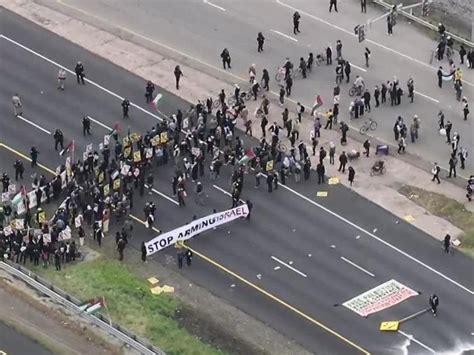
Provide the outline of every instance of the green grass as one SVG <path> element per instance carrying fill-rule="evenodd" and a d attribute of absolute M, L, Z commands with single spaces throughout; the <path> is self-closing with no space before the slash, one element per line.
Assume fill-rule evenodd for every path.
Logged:
<path fill-rule="evenodd" d="M 148 282 L 134 275 L 125 264 L 102 257 L 93 261 L 81 263 L 67 267 L 61 272 L 57 272 L 52 268 L 34 270 L 57 286 L 77 297 L 84 300 L 104 295 L 112 319 L 138 335 L 145 337 L 168 354 L 224 354 L 216 349 L 194 337 L 178 324 L 175 318 L 175 312 L 180 309 L 178 302 L 166 295 L 154 295 L 150 292 Z"/>
<path fill-rule="evenodd" d="M 465 208 L 464 205 L 452 199 L 440 194 L 428 191 L 408 185 L 404 185 L 399 190 L 400 193 L 406 196 L 427 210 L 432 214 L 447 220 L 465 232 L 462 238 L 461 249 L 474 258 L 474 214 Z"/>

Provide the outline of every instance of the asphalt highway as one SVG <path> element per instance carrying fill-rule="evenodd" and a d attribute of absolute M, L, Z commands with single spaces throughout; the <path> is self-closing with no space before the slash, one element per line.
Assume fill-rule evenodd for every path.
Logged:
<path fill-rule="evenodd" d="M 191 241 L 190 246 L 199 254 L 191 268 L 181 270 L 187 277 L 318 354 L 344 354 L 369 352 L 377 354 L 398 354 L 404 349 L 414 354 L 451 351 L 460 344 L 472 343 L 474 304 L 473 261 L 460 253 L 450 256 L 443 255 L 440 243 L 340 185 L 317 186 L 314 179 L 296 184 L 292 180 L 270 195 L 264 185 L 255 190 L 253 176 L 246 175 L 242 198 L 252 200 L 254 207 L 251 221 L 241 220 L 202 234 Z M 0 142 L 13 149 L 0 148 L 1 160 L 12 159 L 5 165 L 12 165 L 19 152 L 27 153 L 33 144 L 41 151 L 39 162 L 52 169 L 65 161 L 54 150 L 52 136 L 47 133 L 59 128 L 64 132 L 66 145 L 71 139 L 76 142 L 76 156 L 81 155 L 88 143 L 93 142 L 95 150 L 105 133 L 118 122 L 123 130 L 145 132 L 159 119 L 144 102 L 143 92 L 144 80 L 125 71 L 6 11 L 2 11 L 0 21 L 1 27 L 0 76 L 3 80 L 0 89 Z M 213 208 L 223 210 L 230 207 L 231 201 L 225 192 L 229 190 L 230 168 L 225 167 L 220 178 L 213 183 L 205 175 L 202 180 L 207 195 L 204 208 L 194 204 L 191 193 L 185 208 L 179 208 L 171 193 L 172 164 L 155 169 L 155 192 L 135 201 L 134 215 L 143 219 L 142 207 L 146 201 L 154 201 L 157 206 L 156 228 L 168 231 L 191 220 L 193 215 L 202 216 L 209 214 Z M 344 307 L 342 303 L 392 278 L 420 294 L 390 308 L 364 318 Z M 381 321 L 401 319 L 426 307 L 431 293 L 436 293 L 441 300 L 438 318 L 425 314 L 402 325 L 401 332 L 381 333 L 378 329 Z M 77 85 L 73 76 L 69 74 L 64 92 L 56 89 L 57 63 L 71 70 L 79 59 L 84 63 L 88 81 L 85 86 Z M 170 114 L 190 104 L 158 88 L 164 95 L 161 111 Z M 15 91 L 22 97 L 26 121 L 13 117 L 10 98 Z M 91 137 L 82 137 L 81 118 L 85 113 L 96 119 Z M 123 121 L 119 97 L 127 97 L 136 105 L 131 108 L 131 119 Z M 148 240 L 157 233 L 142 228 L 132 240 L 132 246 L 138 248 L 142 240 Z M 156 255 L 154 259 L 162 263 L 176 255 L 171 248 Z M 328 197 L 316 197 L 316 191 L 328 191 Z"/>
<path fill-rule="evenodd" d="M 453 125 L 453 131 L 461 133 L 461 146 L 472 152 L 474 147 L 474 131 L 471 120 L 463 121 L 461 104 L 455 100 L 453 87 L 446 82 L 442 90 L 437 87 L 436 69 L 440 64 L 447 70 L 447 61 L 430 63 L 429 59 L 436 44 L 434 40 L 411 25 L 401 20 L 395 27 L 393 36 L 386 36 L 386 19 L 372 23 L 366 41 L 360 44 L 353 32 L 354 27 L 382 14 L 379 8 L 369 6 L 366 14 L 361 14 L 358 1 L 347 1 L 339 5 L 339 13 L 328 13 L 328 1 L 290 0 L 270 0 L 254 2 L 217 0 L 213 1 L 188 0 L 184 1 L 120 0 L 97 1 L 89 0 L 63 0 L 64 4 L 87 12 L 91 18 L 98 18 L 166 46 L 166 50 L 185 56 L 190 64 L 203 65 L 213 73 L 233 82 L 244 84 L 248 79 L 248 67 L 255 62 L 259 78 L 262 69 L 266 67 L 270 71 L 272 91 L 279 92 L 278 85 L 273 78 L 278 68 L 282 66 L 288 56 L 297 67 L 300 57 L 307 58 L 309 52 L 316 54 L 323 52 L 328 45 L 332 46 L 335 58 L 335 40 L 341 40 L 343 44 L 342 55 L 352 63 L 352 82 L 357 74 L 365 79 L 366 86 L 373 95 L 373 87 L 397 76 L 405 93 L 407 79 L 411 74 L 415 82 L 416 97 L 414 104 L 409 104 L 406 94 L 402 99 L 402 105 L 395 108 L 386 104 L 366 115 L 378 121 L 378 128 L 373 134 L 381 140 L 394 144 L 393 126 L 399 114 L 410 124 L 415 113 L 421 120 L 420 139 L 414 144 L 407 142 L 409 151 L 429 162 L 437 161 L 443 166 L 448 166 L 449 148 L 438 132 L 437 115 L 441 108 Z M 335 77 L 335 66 L 322 65 L 313 71 L 306 80 L 296 78 L 291 98 L 309 106 L 313 104 L 316 94 L 322 94 L 325 104 L 324 111 L 332 107 L 332 93 Z M 351 99 L 348 95 L 349 84 L 342 83 L 341 89 L 340 119 L 348 121 L 348 109 Z M 465 81 L 462 94 L 471 100 L 474 95 L 474 72 L 463 67 Z M 220 56 L 222 48 L 228 48 L 232 58 L 232 70 L 223 71 Z M 300 34 L 294 35 L 292 31 L 292 15 L 296 10 L 301 14 Z M 257 53 L 256 35 L 262 31 L 266 39 L 263 53 Z M 371 51 L 370 68 L 365 67 L 364 50 L 367 46 Z M 365 120 L 360 119 L 349 122 L 354 127 L 359 127 Z M 472 153 L 467 165 L 472 167 Z M 215 88 L 216 95 L 221 88 Z M 455 63 L 459 61 L 456 54 Z"/>
<path fill-rule="evenodd" d="M 24 354 L 51 355 L 52 353 L 43 347 L 33 340 L 17 331 L 6 324 L 0 321 L 0 354 L 5 355 Z"/>

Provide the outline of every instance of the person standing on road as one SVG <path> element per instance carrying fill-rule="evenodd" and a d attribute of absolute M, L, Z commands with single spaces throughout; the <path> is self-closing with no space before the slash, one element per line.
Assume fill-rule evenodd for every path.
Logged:
<path fill-rule="evenodd" d="M 342 169 L 342 173 L 345 173 L 345 169 L 348 159 L 346 154 L 344 150 L 339 157 L 339 160 L 340 164 L 338 169 L 339 173 Z"/>
<path fill-rule="evenodd" d="M 392 34 L 393 36 L 393 25 L 392 14 L 389 14 L 387 17 L 387 34 L 391 36 Z"/>
<path fill-rule="evenodd" d="M 449 144 L 451 144 L 451 136 L 452 124 L 449 119 L 444 126 L 444 127 L 446 131 L 446 136 L 448 145 Z M 443 116 L 444 118 L 444 115 Z"/>
<path fill-rule="evenodd" d="M 231 69 L 231 57 L 229 52 L 227 48 L 224 48 L 220 55 L 222 60 L 224 70 L 225 68 L 226 70 L 226 65 L 228 69 Z"/>
<path fill-rule="evenodd" d="M 257 36 L 258 52 L 259 53 L 263 52 L 265 50 L 263 49 L 265 38 L 262 33 L 263 32 L 259 32 Z"/>
<path fill-rule="evenodd" d="M 463 111 L 464 121 L 467 121 L 470 110 L 469 112 L 469 107 L 466 96 L 462 98 L 463 107 Z"/>
<path fill-rule="evenodd" d="M 38 156 L 39 152 L 36 148 L 37 147 L 32 146 L 30 150 L 31 166 L 32 168 L 36 166 L 38 166 L 37 161 Z"/>
<path fill-rule="evenodd" d="M 15 116 L 19 116 L 23 114 L 22 107 L 22 103 L 20 98 L 18 94 L 16 92 L 12 97 L 12 102 L 14 110 L 14 114 Z"/>
<path fill-rule="evenodd" d="M 288 76 L 288 77 L 285 82 L 286 86 L 286 88 L 285 86 L 287 96 L 289 96 L 291 95 L 291 91 L 293 83 L 293 80 L 291 76 Z"/>
<path fill-rule="evenodd" d="M 376 108 L 379 107 L 380 103 L 379 99 L 380 95 L 380 90 L 378 86 L 376 84 L 374 91 L 375 106 Z"/>
<path fill-rule="evenodd" d="M 86 115 L 87 116 L 83 116 L 82 123 L 83 133 L 84 137 L 87 133 L 87 135 L 91 135 L 90 126 L 91 128 L 91 122 L 88 116 Z"/>
<path fill-rule="evenodd" d="M 429 301 L 429 302 L 433 316 L 437 316 L 437 309 L 439 305 L 439 299 L 437 295 L 435 294 L 434 294 L 430 296 Z"/>
<path fill-rule="evenodd" d="M 142 241 L 141 246 L 141 259 L 143 263 L 144 263 L 148 262 L 146 260 L 147 255 L 145 243 L 146 242 Z"/>
<path fill-rule="evenodd" d="M 331 13 L 333 6 L 334 8 L 335 12 L 338 12 L 337 5 L 337 0 L 330 0 L 329 12 Z"/>
<path fill-rule="evenodd" d="M 439 185 L 440 183 L 439 174 L 441 170 L 438 164 L 435 161 L 434 166 L 431 172 L 432 172 L 433 176 L 431 180 L 432 181 L 434 182 L 436 180 Z"/>
<path fill-rule="evenodd" d="M 445 235 L 443 242 L 444 248 L 444 252 L 447 254 L 449 254 L 450 249 L 451 245 L 451 236 L 448 234 Z"/>
<path fill-rule="evenodd" d="M 284 104 L 284 99 L 286 92 L 284 87 L 282 86 L 280 86 L 279 97 L 279 102 L 282 107 Z"/>
<path fill-rule="evenodd" d="M 263 89 L 267 91 L 269 91 L 269 85 L 270 77 L 267 69 L 263 69 L 261 82 L 263 83 Z"/>
<path fill-rule="evenodd" d="M 370 140 L 367 139 L 363 144 L 363 148 L 365 149 L 364 155 L 365 154 L 368 159 L 370 152 Z"/>
<path fill-rule="evenodd" d="M 411 75 L 410 75 L 408 80 L 407 83 L 408 92 L 408 96 L 410 99 L 410 103 L 413 103 L 414 99 L 414 81 Z"/>
<path fill-rule="evenodd" d="M 438 87 L 441 88 L 442 88 L 443 76 L 443 67 L 441 66 L 439 66 L 437 73 L 438 83 Z"/>
<path fill-rule="evenodd" d="M 350 62 L 349 61 L 345 61 L 344 70 L 344 72 L 346 76 L 346 83 L 348 83 L 350 82 L 351 66 Z"/>
<path fill-rule="evenodd" d="M 153 94 L 155 90 L 155 86 L 154 85 L 151 81 L 147 81 L 146 85 L 145 90 L 146 103 L 151 103 L 153 100 Z"/>
<path fill-rule="evenodd" d="M 316 171 L 318 175 L 318 184 L 325 183 L 325 178 L 324 180 L 325 174 L 325 168 L 323 163 L 321 161 L 317 166 Z"/>
<path fill-rule="evenodd" d="M 403 136 L 401 136 L 398 142 L 398 154 L 400 154 L 405 153 L 406 146 L 405 139 Z"/>
<path fill-rule="evenodd" d="M 65 82 L 67 75 L 67 73 L 65 69 L 64 68 L 60 68 L 58 71 L 58 89 L 60 90 L 64 90 L 65 88 Z"/>
<path fill-rule="evenodd" d="M 332 65 L 332 49 L 330 45 L 328 45 L 328 47 L 326 49 L 326 59 L 327 65 Z"/>
<path fill-rule="evenodd" d="M 299 32 L 300 33 L 299 27 L 300 21 L 301 16 L 297 10 L 293 15 L 293 32 L 296 36 Z"/>
<path fill-rule="evenodd" d="M 121 104 L 122 108 L 123 118 L 129 118 L 129 113 L 130 101 L 127 99 L 125 97 Z"/>
<path fill-rule="evenodd" d="M 371 97 L 370 92 L 366 89 L 363 94 L 364 104 L 365 109 L 367 112 L 371 112 L 371 107 L 370 103 Z"/>
<path fill-rule="evenodd" d="M 179 90 L 179 84 L 180 80 L 183 75 L 183 73 L 179 65 L 176 65 L 175 69 L 174 70 L 175 81 L 176 85 L 176 89 Z"/>
<path fill-rule="evenodd" d="M 369 67 L 369 61 L 371 53 L 371 52 L 366 46 L 365 48 L 364 55 L 365 59 L 365 63 L 367 68 Z M 364 1 L 366 0 L 362 0 Z"/>
<path fill-rule="evenodd" d="M 366 12 L 366 7 L 367 1 L 365 0 L 361 0 L 361 13 L 366 13 L 367 11 Z"/>
<path fill-rule="evenodd" d="M 83 64 L 79 61 L 78 61 L 75 67 L 75 72 L 78 85 L 79 84 L 85 85 L 85 79 L 84 81 L 85 75 L 84 68 Z"/>
<path fill-rule="evenodd" d="M 124 250 L 126 246 L 126 241 L 122 238 L 120 238 L 117 243 L 117 250 L 119 254 L 119 261 L 123 261 L 124 257 Z"/>
<path fill-rule="evenodd" d="M 455 179 L 456 177 L 456 170 L 457 160 L 455 154 L 453 153 L 450 158 L 449 161 L 449 173 L 447 177 L 447 178 L 451 178 L 453 176 Z"/>
<path fill-rule="evenodd" d="M 348 179 L 350 183 L 350 186 L 352 186 L 355 178 L 355 171 L 353 167 L 351 166 L 349 166 L 348 171 Z"/>
<path fill-rule="evenodd" d="M 58 146 L 58 145 L 62 148 L 60 149 L 64 149 L 64 137 L 62 132 L 60 129 L 56 129 L 56 130 L 53 136 L 55 143 L 55 149 L 57 152 Z"/>

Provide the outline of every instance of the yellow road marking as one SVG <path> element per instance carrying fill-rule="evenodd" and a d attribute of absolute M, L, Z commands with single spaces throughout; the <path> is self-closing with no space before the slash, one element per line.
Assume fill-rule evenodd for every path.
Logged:
<path fill-rule="evenodd" d="M 369 352 L 345 337 L 298 309 L 251 282 L 232 271 L 201 253 L 190 247 L 186 246 L 189 249 L 195 254 L 214 266 L 236 278 L 240 281 L 266 296 L 277 303 L 294 312 L 303 318 L 307 320 L 317 326 L 323 329 L 332 335 L 335 336 L 358 350 L 362 353 L 367 355 L 371 354 Z"/>
<path fill-rule="evenodd" d="M 358 350 L 365 355 L 371 355 L 368 351 L 315 319 L 308 315 L 302 311 L 279 298 L 267 291 L 256 285 L 205 255 L 188 246 L 184 246 L 189 249 L 193 252 L 193 253 L 217 268 L 234 277 L 243 283 L 257 291 L 277 303 L 292 311 L 303 318 L 334 336 Z M 31 159 L 20 152 L 4 144 L 0 143 L 0 146 L 27 160 L 31 161 Z M 142 225 L 146 225 L 144 221 L 130 214 L 130 217 Z M 55 175 L 54 171 L 43 165 L 37 165 L 51 174 Z M 158 233 L 162 233 L 156 227 L 151 228 Z"/>

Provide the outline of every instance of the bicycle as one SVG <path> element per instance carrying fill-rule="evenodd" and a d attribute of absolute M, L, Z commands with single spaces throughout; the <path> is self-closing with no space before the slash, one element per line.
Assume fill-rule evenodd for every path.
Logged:
<path fill-rule="evenodd" d="M 239 97 L 239 101 L 247 101 L 251 99 L 253 95 L 252 91 L 250 90 L 243 92 L 240 93 Z M 233 96 L 229 97 L 227 101 L 227 102 L 229 106 L 233 106 L 236 102 L 236 99 L 234 94 Z"/>
<path fill-rule="evenodd" d="M 359 95 L 363 94 L 362 93 L 365 89 L 365 84 L 361 84 L 363 85 L 359 88 L 357 87 L 353 84 L 351 88 L 349 90 L 349 96 L 353 97 L 355 95 L 359 96 Z"/>
<path fill-rule="evenodd" d="M 287 147 L 285 144 L 280 141 L 277 144 L 277 150 L 281 152 L 282 153 L 286 153 L 288 148 Z"/>
<path fill-rule="evenodd" d="M 372 131 L 376 130 L 377 126 L 377 122 L 375 121 L 371 118 L 368 119 L 368 120 L 364 122 L 364 123 L 360 128 L 359 133 L 360 131 L 360 134 L 364 135 L 368 132 L 366 131 L 372 130 Z"/>

